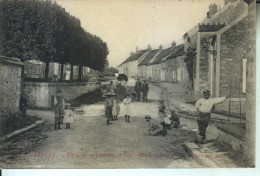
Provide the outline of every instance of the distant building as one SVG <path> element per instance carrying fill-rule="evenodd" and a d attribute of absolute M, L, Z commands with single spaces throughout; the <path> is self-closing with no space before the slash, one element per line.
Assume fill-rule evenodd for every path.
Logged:
<path fill-rule="evenodd" d="M 158 55 L 148 62 L 148 73 L 149 79 L 150 77 L 152 81 L 166 81 L 166 61 L 167 57 L 171 55 L 174 51 L 175 46 L 176 48 L 176 44 L 177 43 L 173 42 L 171 47 L 168 48 L 161 51 Z"/>
<path fill-rule="evenodd" d="M 119 73 L 122 73 L 128 76 L 129 77 L 136 77 L 140 76 L 140 73 L 138 73 L 138 64 L 148 55 L 151 50 L 151 47 L 148 45 L 147 49 L 145 50 L 136 51 L 136 53 L 131 53 L 129 57 L 122 63 L 119 65 L 118 70 L 119 68 Z"/>

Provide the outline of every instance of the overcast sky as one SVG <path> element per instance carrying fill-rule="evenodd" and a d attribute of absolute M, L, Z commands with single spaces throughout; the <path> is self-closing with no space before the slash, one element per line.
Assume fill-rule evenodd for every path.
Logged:
<path fill-rule="evenodd" d="M 123 62 L 129 56 L 130 52 L 135 51 L 137 46 L 140 49 L 146 49 L 148 44 L 152 45 L 152 49 L 158 48 L 160 44 L 165 48 L 169 47 L 174 40 L 178 44 L 183 43 L 182 37 L 184 33 L 188 31 L 204 19 L 208 10 L 208 6 L 212 3 L 223 6 L 225 0 L 56 0 L 57 3 L 63 7 L 72 15 L 80 19 L 83 28 L 90 33 L 101 37 L 103 41 L 107 43 L 109 50 L 108 60 L 111 66 L 117 66 Z"/>

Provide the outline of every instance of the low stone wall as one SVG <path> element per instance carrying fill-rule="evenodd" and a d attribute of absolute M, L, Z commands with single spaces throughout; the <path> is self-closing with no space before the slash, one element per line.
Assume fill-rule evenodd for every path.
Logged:
<path fill-rule="evenodd" d="M 73 83 L 47 83 L 25 82 L 24 85 L 24 91 L 23 91 L 28 101 L 28 107 L 31 108 L 41 108 L 48 109 L 52 107 L 53 106 L 54 98 L 58 90 L 62 91 L 65 102 L 67 102 L 72 100 L 80 96 L 89 92 L 91 92 L 99 88 L 102 85 L 99 83 L 91 83 L 87 82 Z"/>

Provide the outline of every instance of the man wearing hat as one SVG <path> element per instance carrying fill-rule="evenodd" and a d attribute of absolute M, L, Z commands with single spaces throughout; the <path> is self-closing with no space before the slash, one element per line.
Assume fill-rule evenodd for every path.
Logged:
<path fill-rule="evenodd" d="M 142 83 L 141 83 L 139 78 L 138 77 L 136 84 L 135 85 L 135 89 L 137 97 L 137 101 L 140 101 L 140 94 L 142 90 Z"/>
<path fill-rule="evenodd" d="M 151 116 L 147 115 L 145 117 L 147 123 L 149 123 L 148 126 L 149 124 L 148 131 L 148 135 L 154 136 L 160 134 L 164 134 L 163 127 L 160 123 L 153 119 L 151 119 Z"/>
<path fill-rule="evenodd" d="M 104 105 L 105 105 L 105 109 L 106 121 L 107 126 L 110 126 L 108 125 L 113 123 L 109 122 L 110 118 L 111 120 L 112 114 L 113 102 L 113 98 L 114 94 L 108 93 L 104 95 L 106 96 L 106 97 Z"/>
<path fill-rule="evenodd" d="M 197 119 L 199 134 L 199 139 L 198 139 L 200 143 L 207 143 L 206 136 L 206 130 L 208 126 L 210 119 L 211 112 L 214 105 L 224 102 L 227 98 L 227 97 L 210 98 L 210 91 L 207 89 L 203 91 L 203 94 L 204 98 L 200 98 L 195 104 L 195 106 L 199 114 Z"/>

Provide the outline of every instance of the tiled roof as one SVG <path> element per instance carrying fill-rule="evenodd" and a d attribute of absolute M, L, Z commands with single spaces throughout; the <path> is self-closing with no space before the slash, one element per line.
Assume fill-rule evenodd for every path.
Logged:
<path fill-rule="evenodd" d="M 219 9 L 221 10 L 215 14 L 210 18 L 207 18 L 201 22 L 204 23 L 229 23 L 231 22 L 241 15 L 246 11 L 248 10 L 248 5 L 243 1 L 238 1 L 230 4 L 226 7 L 223 7 L 223 9 Z"/>
<path fill-rule="evenodd" d="M 174 51 L 171 55 L 166 58 L 166 59 L 173 58 L 180 56 L 183 56 L 184 54 L 184 44 L 180 45 L 179 45 L 174 48 Z"/>
<path fill-rule="evenodd" d="M 139 66 L 143 65 L 147 65 L 150 60 L 158 53 L 159 49 L 154 50 L 150 51 L 148 55 L 138 64 Z"/>
<path fill-rule="evenodd" d="M 141 50 L 136 53 L 127 58 L 124 62 L 120 64 L 120 65 L 133 61 L 137 60 L 148 50 Z"/>
<path fill-rule="evenodd" d="M 161 63 L 165 57 L 166 57 L 173 53 L 174 49 L 174 48 L 171 47 L 163 50 L 162 51 L 162 52 L 157 55 L 155 59 L 152 63 L 149 63 L 152 65 Z"/>

